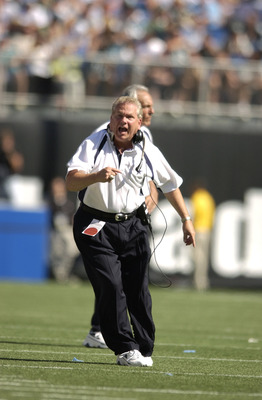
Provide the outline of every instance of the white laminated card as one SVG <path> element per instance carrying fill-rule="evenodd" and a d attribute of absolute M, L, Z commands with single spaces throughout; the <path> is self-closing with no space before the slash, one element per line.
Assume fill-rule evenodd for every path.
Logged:
<path fill-rule="evenodd" d="M 96 219 L 93 219 L 90 224 L 86 227 L 82 233 L 89 236 L 96 236 L 97 233 L 102 229 L 105 224 L 105 221 L 101 221 Z"/>

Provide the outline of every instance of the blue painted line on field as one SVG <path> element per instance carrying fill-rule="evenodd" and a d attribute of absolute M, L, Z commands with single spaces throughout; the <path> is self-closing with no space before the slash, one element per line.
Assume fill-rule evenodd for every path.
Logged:
<path fill-rule="evenodd" d="M 72 361 L 75 362 L 85 362 L 82 360 L 80 360 L 75 357 L 74 357 Z"/>

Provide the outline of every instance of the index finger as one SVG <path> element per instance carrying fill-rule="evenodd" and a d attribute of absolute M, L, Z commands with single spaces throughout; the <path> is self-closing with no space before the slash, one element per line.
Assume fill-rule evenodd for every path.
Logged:
<path fill-rule="evenodd" d="M 121 173 L 122 173 L 121 170 L 114 168 L 110 169 L 112 170 L 112 172 L 116 173 L 114 174 Z"/>

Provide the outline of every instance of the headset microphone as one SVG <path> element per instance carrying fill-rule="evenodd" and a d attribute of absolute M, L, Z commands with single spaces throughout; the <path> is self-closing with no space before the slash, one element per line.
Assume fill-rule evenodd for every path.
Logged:
<path fill-rule="evenodd" d="M 134 142 L 135 143 L 141 143 L 139 142 L 143 141 L 143 145 L 141 158 L 140 162 L 136 168 L 136 171 L 139 172 L 140 172 L 144 156 L 145 150 L 145 138 L 143 132 L 140 130 L 139 130 L 134 137 L 138 134 L 139 140 Z"/>
<path fill-rule="evenodd" d="M 108 124 L 106 130 L 107 128 L 107 131 L 110 137 L 110 140 L 113 141 L 114 135 L 114 134 L 110 129 L 110 124 Z"/>

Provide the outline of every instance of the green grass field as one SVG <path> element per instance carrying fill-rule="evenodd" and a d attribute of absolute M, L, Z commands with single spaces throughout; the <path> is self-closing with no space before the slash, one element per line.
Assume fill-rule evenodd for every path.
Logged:
<path fill-rule="evenodd" d="M 153 311 L 156 327 L 156 342 L 153 356 L 154 364 L 152 368 L 124 367 L 116 365 L 116 356 L 109 350 L 87 349 L 81 345 L 89 329 L 89 323 L 93 308 L 93 294 L 91 286 L 87 283 L 81 284 L 59 285 L 55 283 L 33 284 L 9 283 L 0 282 L 1 307 L 0 312 L 0 359 L 0 400 L 22 399 L 31 400 L 55 400 L 59 399 L 86 400 L 140 400 L 144 399 L 157 400 L 217 399 L 226 400 L 241 399 L 262 399 L 262 297 L 260 292 L 242 291 L 211 291 L 204 293 L 198 293 L 189 289 L 167 289 L 152 287 Z M 74 357 L 84 362 L 73 362 Z"/>

